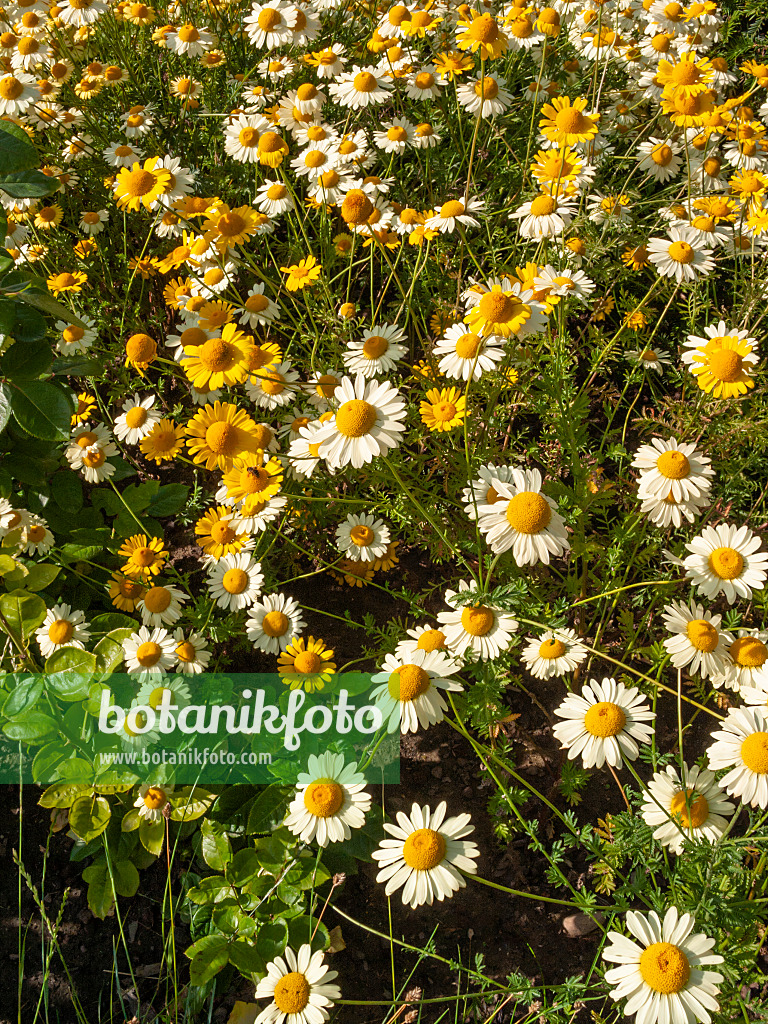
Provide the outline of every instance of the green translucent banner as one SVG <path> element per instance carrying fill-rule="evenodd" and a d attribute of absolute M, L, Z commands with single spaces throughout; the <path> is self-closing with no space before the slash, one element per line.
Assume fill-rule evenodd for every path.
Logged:
<path fill-rule="evenodd" d="M 0 678 L 0 783 L 83 784 L 98 786 L 125 785 L 161 776 L 178 784 L 294 783 L 311 755 L 331 751 L 343 754 L 347 763 L 354 761 L 372 782 L 399 783 L 399 732 L 392 733 L 391 709 L 370 696 L 374 685 L 368 673 L 346 673 L 334 676 L 328 685 L 312 693 L 288 688 L 278 674 L 145 675 L 144 680 L 120 673 L 97 680 L 89 673 L 75 670 L 46 674 L 10 673 Z"/>

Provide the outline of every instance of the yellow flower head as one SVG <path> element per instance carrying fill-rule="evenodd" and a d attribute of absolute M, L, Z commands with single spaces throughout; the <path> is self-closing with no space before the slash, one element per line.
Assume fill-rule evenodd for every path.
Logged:
<path fill-rule="evenodd" d="M 286 267 L 281 267 L 281 272 L 288 274 L 285 287 L 290 291 L 297 291 L 313 285 L 322 272 L 322 266 L 318 264 L 314 256 L 310 255 L 296 264 Z"/>
<path fill-rule="evenodd" d="M 145 161 L 143 165 L 135 161 L 131 169 L 121 167 L 114 186 L 114 194 L 120 208 L 137 212 L 142 205 L 149 210 L 156 204 L 160 196 L 166 193 L 171 187 L 171 173 L 163 168 L 155 169 L 159 158 L 154 157 Z"/>
<path fill-rule="evenodd" d="M 457 388 L 453 387 L 440 390 L 436 388 L 427 391 L 426 400 L 420 403 L 420 413 L 422 422 L 433 432 L 446 432 L 460 426 L 466 415 L 466 399 Z"/>
<path fill-rule="evenodd" d="M 307 639 L 294 637 L 290 644 L 278 659 L 278 671 L 284 684 L 289 685 L 291 689 L 303 689 L 309 693 L 322 689 L 331 679 L 336 670 L 336 666 L 332 659 L 334 654 L 333 650 L 326 648 L 324 641 L 311 636 Z"/>

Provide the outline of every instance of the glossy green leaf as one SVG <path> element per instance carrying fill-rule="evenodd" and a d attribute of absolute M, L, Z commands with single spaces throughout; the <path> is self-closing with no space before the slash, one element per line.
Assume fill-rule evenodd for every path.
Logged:
<path fill-rule="evenodd" d="M 69 437 L 72 406 L 63 393 L 56 387 L 46 382 L 24 382 L 15 384 L 13 399 L 13 414 L 20 426 L 29 433 L 44 440 L 65 440 Z"/>
<path fill-rule="evenodd" d="M 71 806 L 69 814 L 69 823 L 71 828 L 79 838 L 86 843 L 103 833 L 109 824 L 111 814 L 110 804 L 106 798 L 93 795 L 87 795 L 78 798 Z"/>
<path fill-rule="evenodd" d="M 209 935 L 200 939 L 185 951 L 190 960 L 190 980 L 193 985 L 204 985 L 216 975 L 229 961 L 229 944 L 225 936 Z"/>

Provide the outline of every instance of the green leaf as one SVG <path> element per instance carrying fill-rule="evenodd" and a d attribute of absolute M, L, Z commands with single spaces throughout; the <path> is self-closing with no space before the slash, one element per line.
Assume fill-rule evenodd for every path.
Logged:
<path fill-rule="evenodd" d="M 208 935 L 200 939 L 185 951 L 190 960 L 190 980 L 193 985 L 204 985 L 214 977 L 229 961 L 229 942 L 224 936 Z"/>
<path fill-rule="evenodd" d="M 14 344 L 0 359 L 0 367 L 3 375 L 13 380 L 34 380 L 48 373 L 52 362 L 53 357 L 48 341 L 37 344 Z"/>
<path fill-rule="evenodd" d="M 38 802 L 39 806 L 46 808 L 66 808 L 70 807 L 82 792 L 83 786 L 77 784 L 57 783 L 46 788 Z"/>
<path fill-rule="evenodd" d="M 135 513 L 139 513 L 148 508 L 153 498 L 157 493 L 160 486 L 158 481 L 153 480 L 140 484 L 129 485 L 121 494 L 124 503 Z"/>
<path fill-rule="evenodd" d="M 13 689 L 3 705 L 2 712 L 7 718 L 13 718 L 31 708 L 35 705 L 42 693 L 44 688 L 42 680 L 33 677 L 20 683 Z"/>
<path fill-rule="evenodd" d="M 8 575 L 14 573 L 20 563 L 17 562 L 16 559 L 9 555 L 5 554 L 0 554 L 0 576 L 4 576 L 4 582 L 6 582 Z"/>
<path fill-rule="evenodd" d="M 280 822 L 284 818 L 287 807 L 290 802 L 291 796 L 285 788 L 275 785 L 269 785 L 259 796 L 251 807 L 246 830 L 247 834 L 272 832 L 272 822 Z"/>
<path fill-rule="evenodd" d="M 53 475 L 49 482 L 52 498 L 61 509 L 70 514 L 74 514 L 82 508 L 83 502 L 83 490 L 81 480 L 77 473 L 70 470 L 63 470 Z"/>
<path fill-rule="evenodd" d="M 52 366 L 52 372 L 56 375 L 62 376 L 66 375 L 73 376 L 96 376 L 103 370 L 104 364 L 99 360 L 95 358 L 88 358 L 80 356 L 72 357 L 59 357 L 54 360 Z"/>
<path fill-rule="evenodd" d="M 260 866 L 258 857 L 254 849 L 247 848 L 237 852 L 226 867 L 225 873 L 228 880 L 233 884 L 239 887 L 243 885 L 258 872 Z"/>
<path fill-rule="evenodd" d="M 254 946 L 245 939 L 238 939 L 228 945 L 229 962 L 242 973 L 248 975 L 265 973 L 266 965 Z"/>
<path fill-rule="evenodd" d="M 0 610 L 6 621 L 13 637 L 22 644 L 42 624 L 47 611 L 45 602 L 39 597 L 22 590 L 15 590 L 0 596 Z"/>
<path fill-rule="evenodd" d="M 96 655 L 78 648 L 65 646 L 57 649 L 45 662 L 46 684 L 57 696 L 66 701 L 78 701 L 88 697 L 90 682 L 96 670 Z"/>
<path fill-rule="evenodd" d="M 162 850 L 165 831 L 165 824 L 163 820 L 156 822 L 150 822 L 143 818 L 139 827 L 139 837 L 142 844 L 147 851 L 155 856 L 159 856 Z"/>
<path fill-rule="evenodd" d="M 49 734 L 58 730 L 58 724 L 53 718 L 39 711 L 29 710 L 3 725 L 3 731 L 9 738 L 17 741 L 28 742 L 36 741 Z"/>
<path fill-rule="evenodd" d="M 98 642 L 94 649 L 96 660 L 95 671 L 100 678 L 104 678 L 113 673 L 119 664 L 123 661 L 124 653 L 122 642 L 135 631 L 135 625 L 131 628 L 123 627 L 113 631 Z"/>
<path fill-rule="evenodd" d="M 152 498 L 147 508 L 150 515 L 160 517 L 174 515 L 182 509 L 188 500 L 189 488 L 182 484 L 167 484 L 161 486 L 157 492 Z"/>
<path fill-rule="evenodd" d="M 60 183 L 57 178 L 49 177 L 35 169 L 22 172 L 10 173 L 0 178 L 0 189 L 13 198 L 41 198 L 55 193 L 60 188 Z"/>
<path fill-rule="evenodd" d="M 25 566 L 19 565 L 13 573 L 7 573 L 4 580 L 7 585 L 23 584 L 25 589 L 32 592 L 42 590 L 55 580 L 61 571 L 60 567 L 47 563 L 31 563 Z"/>
<path fill-rule="evenodd" d="M 114 862 L 113 864 L 114 886 L 118 894 L 125 897 L 132 897 L 137 892 L 140 882 L 139 873 L 134 864 L 129 859 L 122 859 Z"/>
<path fill-rule="evenodd" d="M 201 853 L 207 865 L 216 871 L 223 871 L 232 858 L 231 844 L 228 836 L 218 830 L 207 818 L 201 825 Z"/>
<path fill-rule="evenodd" d="M 256 950 L 266 963 L 271 961 L 282 954 L 288 942 L 288 926 L 284 919 L 277 918 L 272 922 L 266 922 L 259 930 L 256 937 Z"/>
<path fill-rule="evenodd" d="M 47 335 L 48 325 L 46 318 L 37 310 L 21 302 L 17 302 L 15 309 L 15 318 L 12 332 L 17 342 L 28 343 L 41 340 Z"/>
<path fill-rule="evenodd" d="M 12 409 L 12 391 L 8 384 L 4 383 L 0 383 L 0 433 L 4 430 L 10 418 Z"/>
<path fill-rule="evenodd" d="M 211 876 L 201 880 L 199 886 L 188 889 L 187 896 L 190 901 L 198 905 L 212 905 L 232 896 L 233 891 L 229 883 L 222 876 Z"/>
<path fill-rule="evenodd" d="M 95 917 L 103 920 L 115 904 L 115 893 L 105 860 L 100 860 L 90 865 L 83 872 L 83 878 L 88 884 L 87 900 L 90 908 Z"/>
<path fill-rule="evenodd" d="M 40 287 L 33 287 L 21 290 L 17 294 L 18 299 L 40 311 L 86 330 L 88 325 L 75 315 L 68 307 L 57 300 L 43 287 L 44 282 L 40 281 Z"/>
<path fill-rule="evenodd" d="M 0 298 L 0 334 L 9 336 L 12 332 L 12 328 L 15 318 L 15 305 L 10 299 Z"/>
<path fill-rule="evenodd" d="M 293 949 L 297 949 L 304 944 L 311 944 L 312 952 L 325 949 L 331 940 L 327 929 L 322 922 L 318 923 L 317 919 L 303 915 L 292 919 L 289 923 L 289 944 Z M 310 938 L 314 930 L 314 938 Z"/>
<path fill-rule="evenodd" d="M 0 175 L 5 175 L 30 169 L 36 167 L 40 162 L 37 152 L 28 135 L 21 128 L 9 121 L 0 121 L 0 131 L 5 137 L 1 140 L 0 151 Z"/>
<path fill-rule="evenodd" d="M 108 800 L 104 797 L 92 795 L 79 797 L 72 805 L 69 814 L 69 823 L 71 828 L 80 839 L 87 843 L 105 831 L 109 823 L 111 815 L 111 809 Z"/>
<path fill-rule="evenodd" d="M 69 437 L 72 408 L 66 397 L 57 387 L 45 382 L 26 382 L 16 385 L 13 398 L 13 414 L 20 426 L 35 437 L 51 441 L 65 440 Z"/>
<path fill-rule="evenodd" d="M 142 819 L 137 808 L 130 808 L 123 817 L 121 824 L 121 831 L 126 833 L 134 831 L 140 827 Z"/>

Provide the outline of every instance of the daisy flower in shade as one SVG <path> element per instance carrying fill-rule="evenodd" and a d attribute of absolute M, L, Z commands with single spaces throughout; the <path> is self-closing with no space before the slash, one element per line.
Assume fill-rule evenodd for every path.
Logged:
<path fill-rule="evenodd" d="M 504 500 L 494 486 L 494 479 L 504 482 L 512 480 L 512 467 L 500 465 L 486 464 L 478 469 L 478 477 L 473 479 L 468 487 L 463 488 L 462 497 L 465 511 L 472 521 L 477 518 L 478 510 L 481 505 L 492 505 L 500 500 Z"/>
<path fill-rule="evenodd" d="M 401 421 L 405 416 L 406 408 L 398 390 L 386 382 L 366 381 L 362 374 L 358 374 L 354 381 L 345 376 L 333 395 L 339 406 L 332 420 L 320 426 L 314 433 L 314 443 L 318 444 L 319 455 L 333 467 L 340 467 L 351 463 L 354 468 L 359 468 L 378 455 L 387 454 L 387 450 L 400 444 L 398 435 L 405 429 Z"/>
<path fill-rule="evenodd" d="M 751 599 L 753 589 L 762 590 L 765 584 L 768 553 L 759 551 L 761 540 L 746 525 L 738 528 L 724 523 L 716 527 L 708 526 L 685 547 L 692 553 L 682 561 L 688 577 L 699 592 L 711 599 L 722 593 L 731 605 L 738 598 Z"/>
<path fill-rule="evenodd" d="M 435 207 L 432 215 L 427 218 L 425 225 L 426 230 L 436 230 L 444 234 L 450 234 L 457 230 L 457 226 L 470 227 L 479 227 L 480 223 L 472 214 L 481 212 L 484 208 L 483 202 L 476 199 L 470 199 L 466 201 L 462 197 L 444 202 L 439 208 Z"/>
<path fill-rule="evenodd" d="M 664 608 L 664 625 L 672 635 L 664 640 L 664 646 L 670 655 L 674 668 L 688 667 L 688 672 L 700 672 L 703 677 L 712 677 L 724 673 L 728 648 L 734 637 L 720 629 L 721 615 L 713 615 L 691 599 L 688 605 L 678 602 L 672 602 Z"/>
<path fill-rule="evenodd" d="M 631 466 L 640 470 L 639 497 L 655 496 L 666 497 L 669 493 L 677 501 L 708 494 L 714 474 L 709 459 L 696 450 L 695 444 L 679 444 L 674 436 L 667 441 L 654 437 L 649 445 L 643 445 L 636 454 Z"/>
<path fill-rule="evenodd" d="M 444 599 L 451 609 L 447 612 L 440 612 L 437 617 L 445 635 L 445 642 L 450 653 L 458 658 L 470 650 L 482 660 L 493 660 L 499 657 L 500 652 L 508 647 L 512 635 L 519 625 L 512 615 L 490 606 L 454 600 L 471 589 L 469 583 L 461 580 L 458 592 L 450 590 L 446 591 Z"/>
<path fill-rule="evenodd" d="M 19 553 L 27 555 L 44 554 L 51 549 L 55 542 L 55 537 L 43 519 L 31 516 L 28 524 L 22 527 L 19 543 Z"/>
<path fill-rule="evenodd" d="M 702 839 L 713 843 L 721 836 L 728 823 L 726 817 L 732 815 L 735 806 L 724 797 L 712 772 L 694 767 L 683 766 L 683 782 L 679 778 L 676 768 L 670 765 L 664 772 L 655 773 L 648 785 L 648 795 L 645 796 L 641 811 L 644 822 L 654 829 L 653 837 L 677 855 L 683 851 L 685 838 Z"/>
<path fill-rule="evenodd" d="M 353 561 L 371 561 L 384 555 L 390 540 L 390 531 L 384 522 L 369 514 L 349 514 L 346 520 L 336 528 L 336 545 L 338 550 Z"/>
<path fill-rule="evenodd" d="M 152 784 L 145 783 L 140 786 L 137 797 L 133 806 L 138 809 L 139 817 L 151 823 L 163 821 L 163 811 L 174 789 L 174 785 L 170 783 Z"/>
<path fill-rule="evenodd" d="M 352 70 L 341 73 L 329 87 L 330 95 L 342 106 L 353 109 L 360 109 L 385 102 L 388 98 L 392 86 L 380 73 L 377 68 L 354 65 Z"/>
<path fill-rule="evenodd" d="M 188 599 L 187 595 L 176 587 L 156 583 L 152 586 L 147 588 L 137 603 L 137 608 L 140 612 L 144 626 L 156 626 L 172 624 L 180 618 L 182 613 L 181 607 Z"/>
<path fill-rule="evenodd" d="M 271 998 L 272 1002 L 254 1019 L 256 1024 L 320 1024 L 329 1019 L 328 1007 L 342 995 L 338 985 L 330 984 L 338 975 L 324 964 L 321 950 L 313 953 L 310 944 L 303 944 L 296 953 L 287 946 L 282 955 L 266 965 L 267 975 L 259 981 L 255 991 L 255 998 Z"/>
<path fill-rule="evenodd" d="M 306 626 L 300 606 L 294 599 L 281 594 L 266 595 L 251 607 L 246 624 L 246 635 L 256 648 L 270 654 L 278 654 L 287 649 L 293 638 L 297 637 Z"/>
<path fill-rule="evenodd" d="M 494 369 L 505 357 L 504 338 L 492 335 L 483 336 L 466 328 L 463 324 L 457 323 L 448 327 L 443 336 L 436 343 L 432 354 L 439 360 L 438 367 L 440 372 L 452 378 L 467 381 L 471 378 L 474 381 L 479 380 L 484 373 Z"/>
<path fill-rule="evenodd" d="M 425 729 L 443 719 L 447 706 L 440 690 L 460 691 L 464 688 L 458 681 L 450 678 L 459 670 L 459 664 L 439 650 L 429 651 L 415 648 L 402 658 L 397 654 L 387 654 L 382 667 L 382 671 L 372 677 L 372 682 L 381 684 L 370 691 L 370 697 L 381 711 L 389 733 L 400 729 L 401 733 L 416 732 L 420 726 Z"/>
<path fill-rule="evenodd" d="M 155 709 L 159 708 L 168 695 L 168 703 L 181 709 L 189 705 L 191 701 L 191 695 L 189 687 L 185 684 L 180 676 L 176 676 L 170 679 L 163 678 L 160 682 L 156 679 L 151 679 L 142 684 L 137 695 L 138 705 L 147 705 Z"/>
<path fill-rule="evenodd" d="M 665 350 L 655 347 L 656 348 L 629 349 L 625 350 L 624 356 L 642 368 L 652 370 L 661 375 L 664 371 L 664 366 L 672 366 L 672 360 L 670 355 Z"/>
<path fill-rule="evenodd" d="M 744 689 L 749 688 L 765 691 L 768 700 L 768 632 L 755 629 L 740 629 L 727 650 L 725 665 L 722 675 L 712 679 L 714 686 L 723 685 L 744 695 Z M 754 703 L 748 699 L 746 703 Z"/>
<path fill-rule="evenodd" d="M 692 496 L 687 499 L 676 501 L 670 492 L 666 496 L 658 495 L 650 495 L 638 492 L 637 497 L 641 502 L 640 510 L 655 526 L 666 529 L 670 526 L 680 527 L 684 519 L 690 523 L 710 504 L 709 492 L 705 492 L 701 497 Z"/>
<path fill-rule="evenodd" d="M 259 595 L 264 578 L 260 563 L 254 561 L 252 557 L 247 551 L 224 556 L 209 567 L 207 585 L 210 596 L 218 606 L 233 611 L 237 611 L 252 604 Z"/>
<path fill-rule="evenodd" d="M 239 322 L 253 328 L 259 325 L 267 325 L 278 318 L 280 314 L 280 306 L 264 294 L 264 283 L 256 283 L 250 288 L 239 316 Z"/>
<path fill-rule="evenodd" d="M 371 378 L 394 369 L 397 362 L 406 354 L 406 346 L 402 344 L 406 339 L 406 334 L 394 324 L 384 323 L 365 331 L 361 340 L 350 342 L 343 357 L 344 366 L 350 373 L 359 374 L 366 378 Z"/>
<path fill-rule="evenodd" d="M 161 419 L 160 412 L 152 408 L 157 397 L 153 394 L 141 400 L 137 394 L 126 400 L 122 406 L 123 412 L 114 420 L 114 431 L 117 438 L 128 444 L 135 444 L 144 438 Z"/>
<path fill-rule="evenodd" d="M 127 672 L 137 674 L 141 682 L 158 675 L 165 675 L 174 665 L 176 658 L 176 642 L 166 629 L 159 627 L 152 630 L 143 625 L 138 631 L 122 641 Z"/>
<path fill-rule="evenodd" d="M 83 649 L 85 642 L 91 637 L 83 611 L 77 610 L 73 611 L 68 604 L 57 604 L 47 610 L 45 618 L 42 624 L 34 633 L 44 659 L 48 657 L 61 647 L 72 647 Z"/>
<path fill-rule="evenodd" d="M 545 192 L 525 203 L 510 215 L 510 219 L 517 219 L 521 222 L 519 227 L 520 235 L 524 238 L 538 239 L 555 237 L 565 231 L 576 213 L 576 209 L 571 200 L 561 195 L 555 195 Z"/>
<path fill-rule="evenodd" d="M 735 336 L 720 338 L 718 344 L 711 340 L 706 346 L 683 353 L 682 360 L 686 362 L 700 389 L 717 398 L 727 399 L 744 395 L 755 386 L 752 374 L 758 359 L 750 340 L 741 340 Z"/>
<path fill-rule="evenodd" d="M 192 632 L 185 636 L 183 628 L 179 627 L 173 633 L 175 670 L 185 675 L 192 675 L 199 674 L 205 671 L 212 656 L 207 648 L 206 640 L 200 633 Z"/>
<path fill-rule="evenodd" d="M 350 838 L 352 828 L 362 828 L 365 822 L 365 813 L 370 810 L 371 796 L 364 792 L 366 781 L 364 775 L 357 772 L 357 764 L 345 765 L 343 755 L 326 752 L 319 756 L 309 755 L 306 772 L 298 773 L 296 794 L 288 809 L 284 825 L 304 843 L 317 842 L 322 849 L 332 842 L 341 842 Z"/>
<path fill-rule="evenodd" d="M 720 973 L 701 968 L 724 962 L 721 955 L 710 953 L 716 941 L 701 933 L 691 934 L 696 922 L 690 914 L 679 915 L 676 907 L 669 907 L 662 922 L 654 910 L 647 915 L 631 911 L 626 914 L 626 926 L 638 943 L 615 931 L 609 931 L 607 936 L 610 943 L 603 951 L 603 959 L 620 965 L 605 972 L 605 981 L 614 986 L 609 995 L 616 1001 L 627 997 L 624 1015 L 636 1014 L 636 1024 L 649 1024 L 662 1020 L 670 1024 L 691 1024 L 695 1021 L 711 1024 L 710 1011 L 717 1011 L 720 1007 L 715 997 L 724 978 Z"/>
<path fill-rule="evenodd" d="M 547 631 L 537 638 L 527 637 L 527 645 L 521 652 L 521 659 L 530 673 L 536 678 L 548 679 L 558 677 L 573 671 L 588 656 L 588 651 L 578 640 L 576 632 L 569 628 Z"/>
<path fill-rule="evenodd" d="M 730 709 L 719 730 L 711 735 L 715 741 L 706 751 L 710 768 L 714 770 L 731 769 L 718 783 L 730 795 L 738 797 L 743 803 L 765 809 L 768 805 L 768 709 L 764 705 Z"/>
<path fill-rule="evenodd" d="M 306 640 L 294 636 L 289 644 L 278 656 L 278 672 L 284 684 L 289 685 L 291 690 L 302 689 L 309 693 L 323 689 L 326 683 L 330 681 L 336 671 L 336 665 L 332 660 L 335 651 L 326 648 L 324 641 L 311 636 Z"/>
<path fill-rule="evenodd" d="M 413 909 L 424 904 L 432 905 L 435 898 L 440 901 L 466 886 L 462 873 L 477 874 L 475 860 L 480 854 L 476 844 L 465 839 L 474 830 L 469 813 L 445 819 L 447 804 L 442 801 L 432 814 L 428 805 L 421 807 L 415 802 L 408 817 L 404 812 L 397 812 L 397 826 L 384 822 L 384 828 L 393 838 L 383 840 L 371 856 L 381 867 L 375 880 L 386 883 L 385 893 L 388 897 L 403 886 L 402 901 Z"/>
<path fill-rule="evenodd" d="M 679 227 L 670 227 L 668 238 L 651 237 L 647 243 L 649 259 L 661 276 L 674 278 L 678 283 L 695 280 L 698 275 L 707 276 L 714 268 L 715 264 L 711 258 L 712 250 L 703 246 L 697 233 L 687 226 Z"/>
<path fill-rule="evenodd" d="M 490 506 L 483 505 L 478 508 L 478 527 L 494 553 L 502 553 L 510 549 L 518 566 L 533 565 L 540 561 L 549 565 L 550 555 L 560 556 L 570 549 L 563 520 L 558 513 L 555 501 L 541 492 L 542 480 L 539 470 L 515 469 L 511 471 L 509 483 L 494 478 L 493 487 L 500 498 Z"/>
<path fill-rule="evenodd" d="M 426 393 L 425 400 L 420 403 L 420 416 L 423 423 L 433 432 L 447 432 L 461 425 L 466 415 L 466 399 L 456 387 L 445 389 L 432 388 Z"/>
<path fill-rule="evenodd" d="M 553 734 L 572 760 L 581 754 L 585 768 L 602 767 L 605 762 L 616 769 L 622 766 L 622 756 L 634 761 L 639 753 L 638 742 L 647 743 L 653 734 L 653 727 L 645 723 L 655 720 L 655 713 L 644 703 L 645 697 L 636 687 L 627 688 L 612 678 L 604 678 L 602 682 L 592 680 L 582 688 L 582 696 L 571 693 L 553 713 L 564 720 L 553 725 Z"/>

